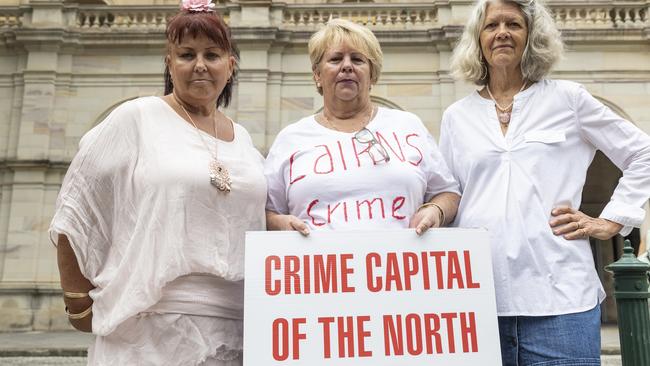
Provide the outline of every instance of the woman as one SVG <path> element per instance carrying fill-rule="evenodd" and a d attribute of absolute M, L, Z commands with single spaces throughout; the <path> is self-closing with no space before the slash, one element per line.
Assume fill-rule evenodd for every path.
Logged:
<path fill-rule="evenodd" d="M 266 191 L 262 170 L 263 159 L 254 147 L 247 132 L 224 115 L 218 108 L 227 106 L 231 98 L 238 54 L 228 29 L 209 1 L 185 1 L 180 13 L 170 20 L 167 29 L 166 92 L 164 97 L 145 97 L 124 103 L 85 136 L 64 180 L 50 232 L 58 244 L 58 259 L 67 312 L 73 327 L 98 334 L 88 356 L 90 365 L 241 365 L 243 292 L 243 243 L 245 230 L 265 230 L 264 207 Z"/>
<path fill-rule="evenodd" d="M 644 211 L 640 208 L 650 195 L 650 138 L 629 122 L 622 119 L 594 98 L 581 86 L 572 82 L 545 79 L 551 67 L 560 57 L 563 45 L 550 13 L 539 0 L 498 1 L 479 0 L 452 58 L 452 71 L 460 78 L 474 83 L 482 88 L 449 107 L 443 115 L 440 146 L 447 163 L 461 186 L 462 198 L 454 225 L 462 227 L 487 227 L 491 235 L 492 254 L 503 365 L 600 365 L 600 321 L 599 304 L 605 295 L 599 282 L 589 243 L 589 237 L 605 240 L 618 233 L 625 234 L 643 222 Z M 597 149 L 601 150 L 623 171 L 623 175 L 609 203 L 597 219 L 578 211 L 587 170 Z"/>
<path fill-rule="evenodd" d="M 414 228 L 419 235 L 430 227 L 442 226 L 451 221 L 455 215 L 458 199 L 457 186 L 450 174 L 432 138 L 418 117 L 410 113 L 378 107 L 371 102 L 370 91 L 379 78 L 382 64 L 382 53 L 377 39 L 367 28 L 345 20 L 333 19 L 321 30 L 312 36 L 308 44 L 314 79 L 318 92 L 323 96 L 324 106 L 321 112 L 303 119 L 287 127 L 278 134 L 265 163 L 265 172 L 269 191 L 267 205 L 267 227 L 273 230 L 297 230 L 306 235 L 310 229 L 341 229 Z"/>

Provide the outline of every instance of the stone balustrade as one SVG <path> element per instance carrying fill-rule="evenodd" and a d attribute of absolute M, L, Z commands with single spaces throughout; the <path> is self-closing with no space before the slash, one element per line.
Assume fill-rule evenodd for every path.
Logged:
<path fill-rule="evenodd" d="M 554 15 L 555 20 L 559 28 L 564 29 L 602 28 L 609 29 L 641 28 L 650 27 L 650 20 L 649 16 L 650 6 L 646 4 L 631 3 L 627 4 L 605 5 L 600 5 L 578 4 L 570 5 L 557 2 L 551 5 Z"/>
<path fill-rule="evenodd" d="M 18 9 L 3 8 L 5 9 L 0 8 L 0 29 L 11 29 L 18 28 L 22 26 L 22 15 Z"/>
<path fill-rule="evenodd" d="M 144 7 L 108 7 L 104 6 L 94 7 L 84 7 L 79 8 L 77 13 L 75 26 L 81 31 L 115 31 L 117 32 L 135 30 L 164 31 L 168 19 L 178 12 L 178 7 L 174 6 Z M 220 13 L 228 23 L 228 8 L 219 5 L 218 9 Z"/>
<path fill-rule="evenodd" d="M 365 3 L 347 4 L 275 4 L 271 7 L 281 15 L 271 23 L 281 29 L 304 31 L 314 30 L 331 18 L 344 18 L 367 26 L 375 30 L 391 30 L 430 29 L 442 26 L 438 18 L 439 4 L 413 4 Z M 612 4 L 611 2 L 587 3 L 552 0 L 549 4 L 560 29 L 639 29 L 650 28 L 650 4 L 646 1 L 634 0 Z M 80 5 L 67 8 L 66 12 L 73 12 L 71 18 L 77 20 L 68 25 L 81 32 L 144 31 L 163 31 L 168 18 L 178 11 L 176 6 L 95 6 Z M 23 12 L 25 8 L 11 7 L 0 7 L 0 28 L 5 30 L 23 27 Z M 227 5 L 225 1 L 219 1 L 217 8 L 228 23 L 232 11 L 241 11 L 239 5 Z"/>
<path fill-rule="evenodd" d="M 80 9 L 76 18 L 76 27 L 83 31 L 93 30 L 104 31 L 138 29 L 164 30 L 167 19 L 172 13 L 163 11 L 139 11 L 135 10 L 115 11 L 113 10 L 109 11 L 97 9 Z"/>
<path fill-rule="evenodd" d="M 360 4 L 352 6 L 348 4 L 327 4 L 329 5 L 301 6 L 289 5 L 283 10 L 282 28 L 313 29 L 326 22 L 331 18 L 344 18 L 365 25 L 373 29 L 407 30 L 412 29 L 429 29 L 435 27 L 437 20 L 437 9 L 435 5 L 414 5 L 402 4 L 398 5 L 388 4 Z"/>

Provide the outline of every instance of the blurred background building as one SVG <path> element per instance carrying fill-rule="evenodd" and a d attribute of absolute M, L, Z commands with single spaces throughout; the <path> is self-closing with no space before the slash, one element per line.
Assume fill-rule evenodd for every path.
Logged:
<path fill-rule="evenodd" d="M 46 234 L 60 184 L 82 135 L 103 119 L 116 105 L 139 96 L 163 94 L 164 21 L 178 10 L 178 0 L 0 0 L 0 331 L 68 329 L 59 285 L 55 251 Z M 309 36 L 330 17 L 346 18 L 369 26 L 378 36 L 385 55 L 384 70 L 371 96 L 376 103 L 417 113 L 434 135 L 438 136 L 442 111 L 451 103 L 469 93 L 475 87 L 455 81 L 449 75 L 449 57 L 472 6 L 472 0 L 394 1 L 239 0 L 218 2 L 218 9 L 230 24 L 241 51 L 241 70 L 232 105 L 225 112 L 249 130 L 257 147 L 265 154 L 280 128 L 323 107 L 313 83 L 306 45 Z M 566 56 L 551 77 L 579 81 L 598 99 L 648 133 L 650 127 L 650 0 L 603 1 L 553 0 L 548 1 L 567 44 Z M 596 217 L 607 202 L 621 174 L 605 157 L 598 154 L 589 172 L 582 210 Z M 610 278 L 601 268 L 612 261 L 621 247 L 620 238 L 604 242 L 592 241 L 597 266 L 610 293 Z M 613 299 L 608 299 L 603 308 L 603 321 L 616 321 Z"/>

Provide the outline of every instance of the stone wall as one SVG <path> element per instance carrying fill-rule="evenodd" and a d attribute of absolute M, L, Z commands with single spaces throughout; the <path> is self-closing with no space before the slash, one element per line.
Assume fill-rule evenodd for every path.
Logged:
<path fill-rule="evenodd" d="M 67 328 L 59 288 L 55 251 L 46 233 L 61 180 L 83 134 L 121 102 L 138 96 L 163 94 L 162 81 L 165 19 L 177 11 L 176 1 L 115 0 L 109 1 L 20 0 L 0 2 L 0 330 L 46 330 Z M 232 105 L 225 112 L 249 130 L 258 149 L 266 152 L 280 128 L 323 107 L 313 84 L 306 47 L 309 35 L 331 16 L 348 18 L 367 25 L 376 32 L 385 53 L 384 70 L 372 93 L 375 102 L 418 114 L 434 135 L 438 136 L 441 113 L 449 104 L 471 91 L 474 87 L 454 81 L 448 74 L 450 52 L 462 29 L 472 2 L 467 0 L 441 0 L 430 2 L 391 1 L 345 4 L 340 1 L 244 1 L 219 3 L 220 10 L 231 26 L 241 50 L 241 72 Z M 553 76 L 582 82 L 594 95 L 650 133 L 650 25 L 648 0 L 631 0 L 621 3 L 555 0 L 550 3 L 569 49 Z M 599 174 L 609 177 L 616 171 L 602 170 Z M 595 197 L 602 196 L 596 187 Z"/>

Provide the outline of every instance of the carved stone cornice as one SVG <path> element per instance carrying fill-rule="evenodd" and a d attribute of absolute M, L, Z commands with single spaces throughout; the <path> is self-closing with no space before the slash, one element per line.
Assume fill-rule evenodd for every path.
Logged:
<path fill-rule="evenodd" d="M 47 159 L 7 159 L 5 160 L 0 160 L 0 171 L 7 170 L 15 171 L 20 170 L 67 170 L 70 163 L 69 161 L 55 161 Z"/>
<path fill-rule="evenodd" d="M 58 296 L 62 295 L 60 283 L 56 282 L 12 282 L 2 281 L 0 284 L 0 295 L 50 295 Z"/>
<path fill-rule="evenodd" d="M 372 29 L 383 44 L 453 44 L 462 33 L 462 26 L 449 23 L 449 13 L 471 6 L 472 0 L 439 0 L 427 3 L 399 3 L 291 4 L 261 0 L 246 1 L 221 3 L 217 5 L 219 11 L 231 26 L 238 41 L 246 43 L 255 42 L 305 44 L 312 33 L 330 18 L 346 18 L 365 25 Z M 30 6 L 0 7 L 0 45 L 21 44 L 50 43 L 73 46 L 94 47 L 114 46 L 123 47 L 160 46 L 164 44 L 163 35 L 167 19 L 177 13 L 177 6 L 121 6 L 66 4 L 61 9 L 63 22 L 61 29 L 33 29 L 30 23 L 33 10 Z M 650 0 L 606 1 L 602 0 L 584 1 L 551 0 L 549 4 L 556 22 L 567 40 L 572 43 L 587 42 L 647 43 L 650 39 Z M 268 20 L 259 28 L 244 18 L 243 7 L 268 7 Z"/>

